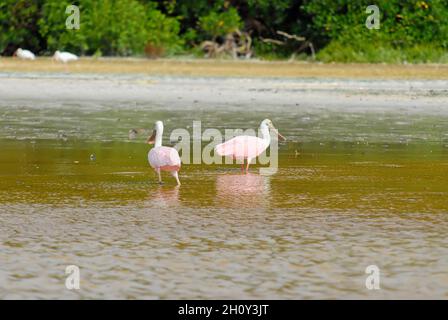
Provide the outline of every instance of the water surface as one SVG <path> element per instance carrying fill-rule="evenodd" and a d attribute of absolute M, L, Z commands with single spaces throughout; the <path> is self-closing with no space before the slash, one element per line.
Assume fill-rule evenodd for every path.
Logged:
<path fill-rule="evenodd" d="M 414 112 L 410 109 L 398 110 L 385 99 L 380 108 L 345 108 L 343 99 L 339 109 L 322 105 L 316 108 L 281 106 L 272 101 L 250 106 L 195 103 L 182 105 L 174 96 L 172 105 L 158 101 L 143 102 L 28 100 L 1 102 L 0 111 L 0 298 L 384 298 L 448 298 L 448 181 L 448 115 L 443 112 Z M 238 165 L 183 165 L 180 175 L 182 187 L 176 187 L 172 177 L 164 175 L 165 184 L 159 186 L 145 159 L 149 150 L 144 133 L 129 140 L 129 128 L 150 128 L 155 120 L 165 120 L 164 145 L 173 145 L 168 133 L 177 128 L 192 130 L 192 120 L 202 120 L 202 128 L 256 128 L 264 118 L 270 118 L 288 141 L 279 145 L 279 171 L 271 176 L 260 175 L 256 164 L 247 175 L 241 173 Z M 65 267 L 72 264 L 81 268 L 81 291 L 70 291 L 65 288 Z M 365 268 L 373 263 L 381 269 L 381 290 L 371 291 L 365 288 Z M 385 95 L 384 88 L 375 86 L 371 95 Z"/>

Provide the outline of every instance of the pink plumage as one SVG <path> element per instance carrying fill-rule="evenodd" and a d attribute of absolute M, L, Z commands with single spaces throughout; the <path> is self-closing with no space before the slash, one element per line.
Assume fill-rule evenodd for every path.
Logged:
<path fill-rule="evenodd" d="M 215 147 L 216 152 L 221 156 L 227 156 L 232 157 L 236 159 L 251 159 L 255 158 L 265 151 L 269 144 L 268 142 L 260 138 L 253 136 L 237 136 Z"/>
<path fill-rule="evenodd" d="M 181 161 L 177 150 L 171 147 L 161 146 L 157 147 L 153 147 L 148 154 L 148 160 L 151 166 L 151 167 L 165 171 L 179 171 L 181 166 Z"/>

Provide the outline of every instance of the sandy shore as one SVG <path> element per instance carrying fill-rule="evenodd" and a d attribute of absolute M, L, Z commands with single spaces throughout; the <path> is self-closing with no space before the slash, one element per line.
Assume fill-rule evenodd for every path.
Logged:
<path fill-rule="evenodd" d="M 66 65 L 56 63 L 47 58 L 39 58 L 35 61 L 25 61 L 9 58 L 0 58 L 0 104 L 10 104 L 28 102 L 37 107 L 40 102 L 48 104 L 65 102 L 72 103 L 80 102 L 87 103 L 106 102 L 119 103 L 131 106 L 140 103 L 176 109 L 218 108 L 239 109 L 246 106 L 258 111 L 287 108 L 327 108 L 338 111 L 412 112 L 438 114 L 446 114 L 448 102 L 448 65 L 385 65 L 321 64 L 290 62 L 279 62 L 190 60 L 104 59 L 83 58 L 78 62 Z"/>
<path fill-rule="evenodd" d="M 332 64 L 280 61 L 274 62 L 258 61 L 254 60 L 248 61 L 189 59 L 160 59 L 156 60 L 129 58 L 103 58 L 99 59 L 83 57 L 78 61 L 66 65 L 54 62 L 49 58 L 45 57 L 32 61 L 24 61 L 3 56 L 0 60 L 0 72 L 40 72 L 89 73 L 103 74 L 107 73 L 156 75 L 187 76 L 200 76 L 249 77 L 259 77 L 306 78 L 314 77 L 323 78 L 404 79 L 448 79 L 448 65 L 432 64 L 410 65 L 366 64 Z"/>
<path fill-rule="evenodd" d="M 0 73 L 0 105 L 14 105 L 23 103 L 34 106 L 67 103 L 89 105 L 89 104 L 108 103 L 133 106 L 137 103 L 172 109 L 190 110 L 221 108 L 232 110 L 247 108 L 258 111 L 289 108 L 304 108 L 308 110 L 325 109 L 352 112 L 394 112 L 447 114 L 448 92 L 448 80 L 372 80 L 328 79 L 248 78 L 164 76 L 93 74 L 52 74 L 30 73 Z"/>

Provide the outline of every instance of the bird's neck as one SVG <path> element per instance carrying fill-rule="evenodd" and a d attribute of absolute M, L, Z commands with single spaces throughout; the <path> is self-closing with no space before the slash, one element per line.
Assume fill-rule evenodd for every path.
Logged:
<path fill-rule="evenodd" d="M 163 132 L 163 128 L 162 130 L 158 129 L 156 132 L 155 143 L 155 147 L 159 147 L 162 146 L 162 140 Z"/>
<path fill-rule="evenodd" d="M 263 127 L 265 128 L 261 128 L 261 132 L 262 138 L 267 144 L 268 145 L 270 144 L 271 138 L 269 130 L 269 128 Z"/>

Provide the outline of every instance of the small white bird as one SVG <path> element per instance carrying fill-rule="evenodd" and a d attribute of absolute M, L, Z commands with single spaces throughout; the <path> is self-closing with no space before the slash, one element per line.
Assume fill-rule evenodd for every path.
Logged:
<path fill-rule="evenodd" d="M 68 63 L 66 62 L 74 61 L 78 60 L 78 56 L 77 56 L 74 54 L 67 52 L 61 52 L 58 50 L 54 52 L 53 59 L 59 62 Z"/>
<path fill-rule="evenodd" d="M 35 54 L 30 51 L 19 48 L 14 52 L 13 56 L 16 56 L 21 59 L 30 60 L 35 60 Z"/>

